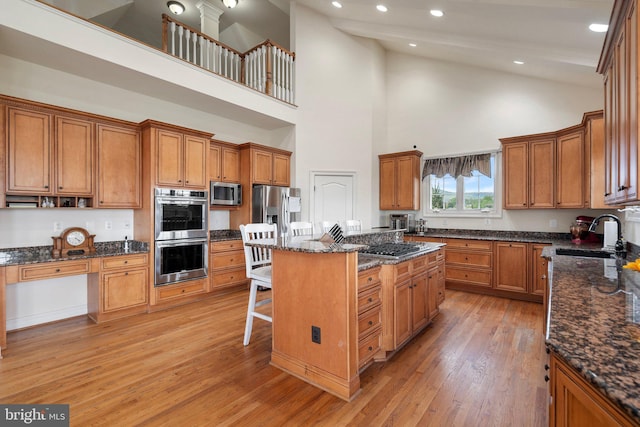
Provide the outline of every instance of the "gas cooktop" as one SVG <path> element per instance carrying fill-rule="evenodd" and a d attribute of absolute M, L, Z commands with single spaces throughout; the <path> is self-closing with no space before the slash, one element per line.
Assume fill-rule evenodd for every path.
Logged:
<path fill-rule="evenodd" d="M 358 251 L 360 253 L 380 258 L 395 259 L 399 259 L 405 256 L 413 254 L 417 252 L 423 251 L 427 248 L 421 247 L 423 246 L 407 243 L 382 243 L 384 244 L 371 245 L 366 249 Z"/>

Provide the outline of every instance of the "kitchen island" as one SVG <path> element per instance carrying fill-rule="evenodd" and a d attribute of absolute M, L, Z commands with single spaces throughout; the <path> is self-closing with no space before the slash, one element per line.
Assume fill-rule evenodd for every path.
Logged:
<path fill-rule="evenodd" d="M 543 250 L 543 255 L 551 260 L 550 300 L 546 336 L 547 346 L 551 353 L 551 386 L 552 404 L 550 408 L 550 425 L 563 425 L 562 421 L 566 416 L 580 425 L 580 419 L 597 421 L 598 425 L 640 425 L 640 299 L 640 272 L 620 268 L 626 260 L 604 259 L 557 255 L 553 247 Z"/>
<path fill-rule="evenodd" d="M 349 402 L 356 397 L 360 389 L 359 372 L 376 358 L 386 359 L 384 341 L 386 325 L 394 325 L 393 301 L 384 301 L 388 292 L 380 273 L 384 265 L 407 265 L 407 273 L 414 260 L 426 267 L 428 254 L 441 249 L 439 244 L 425 244 L 420 252 L 399 260 L 391 260 L 359 255 L 358 251 L 368 246 L 360 243 L 326 243 L 306 237 L 281 239 L 274 245 L 256 241 L 248 245 L 272 248 L 273 342 L 271 364 Z M 394 239 L 396 231 L 384 233 L 374 232 L 369 234 L 365 232 L 350 237 L 365 241 L 367 236 L 377 243 L 382 239 Z M 426 313 L 426 289 L 425 285 L 423 304 Z M 409 336 L 400 344 L 407 344 Z M 421 329 L 427 325 L 427 321 L 421 324 Z"/>

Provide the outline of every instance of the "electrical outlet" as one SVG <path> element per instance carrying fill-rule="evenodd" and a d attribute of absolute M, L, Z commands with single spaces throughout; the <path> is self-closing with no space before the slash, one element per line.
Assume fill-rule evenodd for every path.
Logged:
<path fill-rule="evenodd" d="M 112 221 L 105 221 L 105 229 L 107 230 L 111 230 L 112 228 Z"/>
<path fill-rule="evenodd" d="M 314 326 L 312 326 L 311 329 L 311 338 L 312 342 L 320 344 L 321 342 L 321 331 L 320 327 Z"/>
<path fill-rule="evenodd" d="M 53 231 L 55 232 L 59 232 L 63 230 L 62 222 L 56 221 L 53 224 Z"/>
<path fill-rule="evenodd" d="M 123 227 L 125 230 L 129 230 L 131 228 L 131 224 L 129 222 L 125 222 L 123 226 Z"/>

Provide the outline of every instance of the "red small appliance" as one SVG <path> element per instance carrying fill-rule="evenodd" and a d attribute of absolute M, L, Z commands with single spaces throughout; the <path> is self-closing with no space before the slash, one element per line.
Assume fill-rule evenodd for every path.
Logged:
<path fill-rule="evenodd" d="M 575 221 L 570 227 L 570 231 L 572 235 L 572 243 L 576 244 L 591 243 L 598 243 L 602 240 L 593 232 L 589 232 L 589 228 L 594 218 L 587 216 L 578 216 Z"/>

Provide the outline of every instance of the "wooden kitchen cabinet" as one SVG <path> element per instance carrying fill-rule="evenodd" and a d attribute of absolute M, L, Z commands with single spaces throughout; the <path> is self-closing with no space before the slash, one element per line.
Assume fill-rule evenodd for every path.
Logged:
<path fill-rule="evenodd" d="M 495 261 L 495 280 L 494 287 L 501 290 L 526 293 L 528 290 L 529 255 L 527 243 L 509 242 L 498 242 L 494 243 Z"/>
<path fill-rule="evenodd" d="M 447 245 L 445 250 L 446 278 L 447 287 L 460 290 L 473 290 L 477 288 L 490 288 L 492 285 L 493 263 L 493 252 L 492 241 L 447 238 L 442 240 Z"/>
<path fill-rule="evenodd" d="M 141 186 L 142 174 L 140 133 L 137 128 L 103 124 L 98 124 L 97 129 L 97 146 L 98 186 L 97 190 L 98 208 L 141 208 Z"/>
<path fill-rule="evenodd" d="M 634 203 L 638 201 L 638 116 L 638 17 L 636 1 L 615 1 L 611 17 L 611 24 L 606 36 L 597 71 L 604 76 L 605 132 L 605 202 L 610 205 Z"/>
<path fill-rule="evenodd" d="M 94 192 L 93 180 L 95 159 L 94 140 L 94 126 L 91 121 L 65 117 L 56 116 L 56 125 L 55 151 L 56 155 L 55 170 L 55 188 L 54 193 L 59 195 L 80 196 L 92 197 Z"/>
<path fill-rule="evenodd" d="M 608 399 L 598 390 L 581 376 L 577 371 L 562 360 L 555 352 L 551 352 L 550 363 L 550 388 L 549 425 L 553 427 L 569 427 L 573 426 L 580 427 L 606 427 L 637 426 L 635 422 L 619 408 L 610 403 Z"/>
<path fill-rule="evenodd" d="M 210 181 L 219 182 L 229 182 L 236 183 L 240 182 L 240 153 L 238 148 L 234 145 L 220 141 L 216 141 L 210 143 L 209 158 L 209 177 Z"/>
<path fill-rule="evenodd" d="M 379 155 L 380 183 L 379 197 L 381 210 L 418 210 L 420 207 L 420 185 L 421 181 L 420 162 L 423 153 L 418 150 L 405 152 Z"/>
<path fill-rule="evenodd" d="M 53 167 L 52 130 L 53 119 L 51 114 L 14 107 L 8 107 L 8 139 L 7 156 L 8 160 L 7 193 L 49 195 L 53 194 L 53 186 L 52 171 Z"/>
<path fill-rule="evenodd" d="M 381 351 L 374 360 L 382 361 L 386 359 L 430 323 L 437 313 L 437 282 L 433 275 L 434 269 L 430 279 L 428 268 L 428 253 L 426 255 L 393 265 L 383 265 L 380 274 L 382 285 L 382 314 L 383 321 Z"/>
<path fill-rule="evenodd" d="M 556 184 L 556 207 L 561 208 L 579 208 L 588 207 L 588 203 L 585 204 L 585 198 L 587 191 L 585 187 L 585 183 L 588 179 L 590 172 L 590 168 L 585 165 L 585 150 L 584 133 L 583 128 L 566 134 L 562 135 L 557 138 L 557 161 Z"/>
<path fill-rule="evenodd" d="M 430 306 L 429 310 L 431 319 L 438 313 L 438 306 L 444 302 L 445 298 L 445 273 L 446 269 L 445 264 L 445 247 L 443 247 L 437 251 L 429 253 L 428 256 L 429 280 L 435 283 L 428 289 L 436 293 L 434 301 L 430 295 L 429 300 L 431 305 L 435 300 L 435 306 Z"/>
<path fill-rule="evenodd" d="M 209 142 L 208 138 L 172 130 L 160 128 L 151 130 L 155 135 L 157 147 L 156 166 L 156 184 L 160 186 L 193 188 L 203 190 L 207 189 L 208 183 L 208 178 L 206 166 L 208 156 Z"/>
<path fill-rule="evenodd" d="M 209 264 L 211 273 L 210 276 L 210 291 L 212 291 L 247 285 L 248 281 L 246 274 L 244 248 L 242 239 L 212 242 L 209 246 L 210 250 L 210 260 Z"/>
<path fill-rule="evenodd" d="M 530 281 L 531 285 L 529 289 L 530 294 L 544 296 L 547 287 L 548 279 L 548 260 L 542 257 L 542 252 L 545 247 L 550 246 L 550 244 L 534 243 L 529 244 L 531 254 L 530 258 L 532 267 L 530 270 L 531 272 Z"/>
<path fill-rule="evenodd" d="M 258 184 L 282 186 L 290 186 L 290 154 L 265 149 L 255 148 L 250 148 L 251 154 L 251 163 L 250 168 L 252 179 L 252 184 Z"/>
<path fill-rule="evenodd" d="M 361 371 L 370 363 L 381 348 L 382 318 L 382 288 L 380 278 L 381 267 L 376 267 L 358 273 L 358 300 L 357 304 L 358 314 L 358 367 Z"/>
<path fill-rule="evenodd" d="M 101 258 L 99 273 L 90 275 L 88 282 L 88 314 L 95 322 L 100 322 L 147 312 L 148 296 L 148 254 L 133 254 L 127 255 Z"/>

